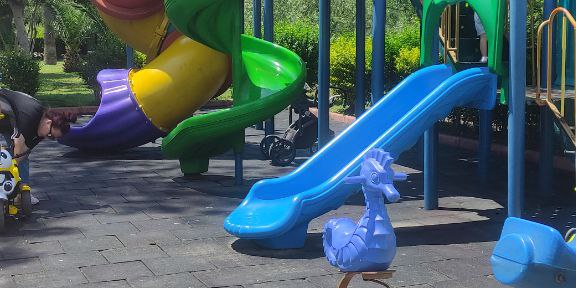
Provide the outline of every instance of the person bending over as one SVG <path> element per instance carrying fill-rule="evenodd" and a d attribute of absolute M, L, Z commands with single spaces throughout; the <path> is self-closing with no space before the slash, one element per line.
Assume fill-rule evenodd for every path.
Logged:
<path fill-rule="evenodd" d="M 42 140 L 47 139 L 56 140 L 66 134 L 70 129 L 70 123 L 76 122 L 76 116 L 44 108 L 38 100 L 27 94 L 2 88 L 0 88 L 0 112 L 4 118 L 0 120 L 0 133 L 3 134 L 8 146 L 12 146 L 8 141 L 13 140 L 13 157 L 17 160 L 20 174 L 23 183 L 29 184 L 29 160 L 28 156 L 34 147 L 36 147 Z M 32 196 L 32 204 L 38 203 L 38 199 Z"/>

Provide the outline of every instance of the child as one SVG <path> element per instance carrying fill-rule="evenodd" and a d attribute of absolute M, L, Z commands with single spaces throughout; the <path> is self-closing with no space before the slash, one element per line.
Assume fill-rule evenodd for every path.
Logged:
<path fill-rule="evenodd" d="M 488 61 L 487 52 L 487 39 L 485 31 L 480 19 L 477 13 L 474 13 L 475 29 L 476 27 L 477 34 L 480 38 L 480 50 L 482 57 L 480 61 L 480 62 L 485 63 Z"/>

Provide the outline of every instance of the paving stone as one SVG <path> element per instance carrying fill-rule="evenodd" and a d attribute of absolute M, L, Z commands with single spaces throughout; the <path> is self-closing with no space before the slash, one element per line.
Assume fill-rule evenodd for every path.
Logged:
<path fill-rule="evenodd" d="M 73 287 L 75 288 L 132 288 L 132 286 L 130 286 L 126 280 L 117 280 L 115 281 L 111 281 L 92 283 L 83 284 L 76 286 Z"/>
<path fill-rule="evenodd" d="M 397 249 L 396 256 L 393 261 L 391 266 L 394 267 L 420 264 L 422 263 L 437 262 L 437 261 L 449 259 L 449 257 L 439 254 L 434 251 L 434 246 L 409 246 L 405 247 L 398 247 Z"/>
<path fill-rule="evenodd" d="M 21 287 L 32 287 L 53 288 L 67 286 L 76 287 L 80 284 L 88 282 L 84 276 L 79 269 L 69 269 L 65 270 L 51 271 L 45 272 L 33 273 L 18 275 L 14 275 L 14 281 Z"/>
<path fill-rule="evenodd" d="M 0 287 L 5 288 L 15 288 L 17 287 L 16 284 L 11 276 L 0 276 Z"/>
<path fill-rule="evenodd" d="M 306 280 L 302 279 L 297 279 L 295 280 L 289 280 L 269 282 L 251 285 L 246 285 L 243 287 L 248 288 L 318 288 L 318 286 Z M 349 286 L 352 287 L 357 287 L 355 286 Z"/>
<path fill-rule="evenodd" d="M 213 287 L 250 284 L 255 284 L 264 282 L 299 279 L 314 276 L 328 275 L 330 273 L 323 269 L 301 265 L 275 263 L 275 264 L 255 266 L 246 267 L 228 268 L 219 270 L 219 274 L 211 271 L 193 273 L 197 278 L 208 286 Z"/>
<path fill-rule="evenodd" d="M 107 264 L 108 262 L 99 252 L 95 251 L 90 251 L 88 252 L 74 253 L 70 253 L 41 257 L 42 262 L 48 270 L 57 270 L 69 268 L 73 268 Z"/>
<path fill-rule="evenodd" d="M 2 255 L 4 260 L 13 259 L 17 259 L 37 257 L 47 255 L 57 254 L 64 253 L 63 249 L 58 241 L 43 241 L 45 242 L 27 243 L 20 243 L 12 246 L 6 249 L 2 249 Z"/>
<path fill-rule="evenodd" d="M 430 269 L 428 264 L 423 264 L 421 265 L 403 266 L 397 267 L 393 278 L 389 282 L 393 287 L 400 286 L 407 286 L 422 285 L 426 284 L 430 285 L 433 283 L 443 281 L 451 279 L 443 274 L 432 269 Z"/>
<path fill-rule="evenodd" d="M 50 228 L 39 230 L 32 230 L 22 231 L 22 238 L 31 243 L 38 242 L 56 241 L 60 240 L 69 239 L 76 239 L 85 237 L 79 229 L 75 227 L 50 227 Z"/>
<path fill-rule="evenodd" d="M 184 229 L 179 229 L 171 231 L 175 236 L 182 240 L 193 240 L 210 238 L 219 237 L 224 237 L 229 235 L 223 228 L 222 226 L 210 225 L 192 225 Z"/>
<path fill-rule="evenodd" d="M 117 235 L 126 234 L 137 233 L 138 229 L 129 222 L 121 222 L 123 223 L 101 224 L 97 225 L 85 226 L 80 228 L 83 234 L 88 237 L 108 235 L 110 236 L 113 235 L 119 236 Z"/>
<path fill-rule="evenodd" d="M 143 232 L 134 233 L 126 234 L 119 234 L 115 236 L 127 247 L 137 247 L 153 245 L 159 245 L 162 247 L 168 247 L 173 246 L 182 245 L 182 241 L 170 232 L 166 231 L 147 231 Z"/>
<path fill-rule="evenodd" d="M 156 275 L 174 274 L 184 272 L 194 272 L 208 270 L 214 270 L 215 266 L 210 263 L 212 259 L 208 258 L 195 257 L 192 256 L 188 257 L 170 257 L 164 258 L 146 259 L 142 262 Z"/>
<path fill-rule="evenodd" d="M 434 288 L 483 288 L 487 287 L 494 288 L 501 288 L 510 287 L 501 284 L 492 277 L 476 277 L 474 278 L 464 279 L 450 280 L 437 282 L 430 285 Z"/>
<path fill-rule="evenodd" d="M 147 246 L 138 247 L 130 248 L 122 248 L 106 250 L 101 252 L 104 257 L 111 263 L 125 262 L 137 260 L 156 258 L 168 257 L 169 256 L 156 245 L 151 245 Z"/>
<path fill-rule="evenodd" d="M 125 246 L 119 241 L 117 237 L 113 236 L 95 236 L 95 237 L 75 239 L 65 240 L 60 240 L 60 243 L 63 249 L 68 253 L 104 250 L 110 249 L 121 248 Z"/>
<path fill-rule="evenodd" d="M 152 272 L 140 261 L 135 261 L 133 262 L 128 262 L 93 266 L 81 268 L 81 270 L 90 282 L 97 282 L 118 280 L 136 278 L 140 277 L 153 276 Z"/>
<path fill-rule="evenodd" d="M 204 256 L 224 254 L 231 253 L 232 251 L 230 248 L 223 244 L 210 239 L 203 240 L 188 241 L 181 245 L 163 247 L 161 243 L 160 245 L 167 254 L 171 256 L 181 256 L 185 255 L 194 256 Z"/>
<path fill-rule="evenodd" d="M 152 219 L 152 218 L 142 212 L 138 212 L 134 213 L 103 213 L 95 215 L 94 216 L 100 224 L 106 224 L 122 222 L 139 221 L 144 221 Z"/>
<path fill-rule="evenodd" d="M 278 259 L 267 257 L 256 256 L 239 253 L 225 253 L 227 254 L 210 255 L 208 261 L 213 265 L 219 268 L 229 268 L 247 266 L 252 266 L 266 264 L 270 264 L 278 261 Z"/>
<path fill-rule="evenodd" d="M 184 287 L 191 288 L 205 288 L 206 286 L 197 279 L 190 273 L 182 273 L 178 274 L 175 274 L 157 277 L 143 277 L 129 280 L 129 282 L 133 287 L 138 288 L 155 288 L 159 287 L 166 288 L 180 288 Z"/>
<path fill-rule="evenodd" d="M 132 222 L 136 228 L 141 231 L 166 231 L 184 229 L 189 229 L 190 226 L 187 223 L 186 219 L 177 218 L 175 219 L 157 219 L 141 221 L 132 221 Z"/>
<path fill-rule="evenodd" d="M 0 276 L 5 275 L 16 275 L 26 273 L 30 273 L 39 272 L 43 271 L 43 266 L 38 258 L 30 258 L 26 259 L 21 259 L 0 261 Z"/>

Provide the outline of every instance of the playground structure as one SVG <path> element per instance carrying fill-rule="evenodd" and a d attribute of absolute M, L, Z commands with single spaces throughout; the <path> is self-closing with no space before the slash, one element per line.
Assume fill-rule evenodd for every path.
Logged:
<path fill-rule="evenodd" d="M 304 246 L 309 221 L 340 206 L 350 194 L 358 190 L 359 185 L 343 185 L 347 178 L 357 174 L 365 154 L 373 148 L 384 148 L 396 158 L 424 134 L 425 158 L 425 209 L 435 209 L 438 205 L 437 180 L 437 151 L 438 133 L 434 125 L 455 107 L 466 106 L 480 109 L 480 177 L 487 178 L 490 141 L 490 111 L 496 103 L 498 79 L 502 82 L 500 100 L 509 103 L 508 216 L 521 217 L 524 186 L 524 114 L 526 79 L 526 1 L 510 0 L 510 64 L 503 61 L 504 35 L 507 12 L 505 0 L 469 0 L 468 4 L 476 11 L 484 24 L 489 41 L 488 68 L 460 60 L 459 31 L 452 37 L 449 23 L 451 4 L 457 12 L 460 0 L 424 0 L 420 11 L 422 19 L 421 69 L 384 95 L 384 55 L 385 1 L 375 1 L 372 96 L 374 105 L 367 113 L 357 104 L 358 120 L 335 139 L 328 142 L 328 102 L 329 0 L 320 0 L 319 119 L 318 127 L 320 151 L 307 162 L 287 176 L 262 181 L 253 186 L 245 200 L 225 221 L 225 230 L 241 238 L 253 239 L 262 246 L 273 248 L 295 248 Z M 105 96 L 99 111 L 89 123 L 74 130 L 63 142 L 84 149 L 134 147 L 164 135 L 163 150 L 166 156 L 179 159 L 182 171 L 188 175 L 207 171 L 209 157 L 234 149 L 236 156 L 236 183 L 241 183 L 244 128 L 270 118 L 290 103 L 303 87 L 304 64 L 294 53 L 265 41 L 241 34 L 242 5 L 226 1 L 194 1 L 176 0 L 135 2 L 95 0 L 103 17 L 111 28 L 131 45 L 146 51 L 151 61 L 142 71 L 112 70 L 102 72 L 99 78 Z M 551 1 L 545 1 L 550 19 L 539 28 L 539 44 L 547 25 L 552 28 L 555 15 L 561 12 L 565 15 L 562 28 L 562 68 L 555 70 L 552 65 L 553 29 L 547 29 L 545 50 L 539 45 L 537 56 L 546 55 L 547 65 L 538 68 L 538 103 L 558 121 L 569 139 L 576 145 L 574 127 L 567 115 L 567 50 L 566 22 L 576 27 L 576 22 L 566 9 L 551 10 Z M 549 252 L 566 246 L 536 247 L 542 243 L 560 243 L 551 230 L 538 226 L 533 233 L 555 238 L 525 249 L 525 257 L 519 260 L 507 254 L 506 245 L 526 236 L 508 236 L 534 224 L 510 218 L 493 258 L 494 266 L 521 263 L 519 279 L 527 275 L 533 251 Z M 226 88 L 231 72 L 234 91 L 234 107 L 188 118 L 188 116 Z M 364 47 L 364 5 L 357 1 L 357 47 Z M 272 40 L 272 0 L 265 0 L 265 39 Z M 561 91 L 560 104 L 552 96 L 553 71 L 559 70 Z M 550 148 L 544 143 L 541 172 L 549 173 Z M 260 32 L 260 1 L 255 0 L 255 28 Z M 357 89 L 363 92 L 363 65 L 358 65 Z M 546 99 L 540 97 L 541 75 L 546 75 Z M 364 63 L 364 49 L 357 49 L 357 63 Z M 445 64 L 437 64 L 442 42 Z M 267 121 L 267 135 L 271 132 L 273 121 Z M 364 103 L 363 93 L 358 93 L 357 103 Z M 183 71 L 203 71 L 193 76 Z M 132 31 L 145 27 L 145 33 Z M 548 179 L 542 174 L 542 184 Z M 205 62 L 215 60 L 215 64 Z"/>
<path fill-rule="evenodd" d="M 304 65 L 300 58 L 292 52 L 268 42 L 240 34 L 241 3 L 194 3 L 187 1 L 152 1 L 94 0 L 103 19 L 112 30 L 134 48 L 146 52 L 151 61 L 140 70 L 104 70 L 97 76 L 102 88 L 102 103 L 96 115 L 84 126 L 75 128 L 60 142 L 77 148 L 103 150 L 128 148 L 141 145 L 163 136 L 163 150 L 166 157 L 180 160 L 182 173 L 196 174 L 208 171 L 208 158 L 232 149 L 236 152 L 241 175 L 241 155 L 244 144 L 244 128 L 262 121 L 281 111 L 302 91 L 304 84 Z M 193 112 L 227 88 L 226 78 L 232 74 L 234 107 L 189 118 Z"/>
<path fill-rule="evenodd" d="M 468 1 L 482 19 L 488 36 L 491 52 L 488 58 L 488 67 L 469 68 L 458 72 L 450 64 L 436 65 L 439 53 L 438 29 L 440 16 L 448 4 L 455 4 L 460 1 L 423 1 L 422 26 L 421 63 L 424 68 L 412 74 L 385 95 L 381 101 L 375 101 L 371 109 L 363 114 L 347 129 L 330 142 L 322 147 L 322 136 L 326 136 L 325 125 L 327 111 L 323 104 L 327 102 L 326 95 L 322 95 L 322 68 L 324 63 L 320 61 L 319 132 L 321 148 L 319 152 L 289 175 L 275 179 L 264 180 L 254 185 L 242 204 L 225 220 L 225 230 L 241 238 L 253 239 L 262 246 L 274 248 L 294 248 L 303 246 L 309 221 L 340 206 L 350 194 L 358 190 L 357 186 L 343 185 L 344 178 L 357 174 L 364 154 L 372 148 L 381 148 L 390 152 L 394 159 L 415 143 L 425 131 L 426 152 L 425 179 L 425 208 L 434 209 L 438 204 L 435 183 L 435 158 L 436 149 L 437 133 L 429 130 L 439 120 L 444 118 L 453 107 L 465 106 L 486 110 L 492 109 L 496 103 L 497 81 L 498 76 L 506 83 L 507 74 L 502 61 L 502 48 L 506 6 L 504 1 Z M 509 214 L 521 213 L 519 194 L 510 193 Z M 375 33 L 373 43 L 381 42 L 381 35 Z M 375 9 L 375 24 L 380 15 L 376 4 Z M 384 94 L 375 94 L 379 85 L 374 85 L 372 96 Z M 321 26 L 320 44 L 322 44 L 323 31 Z M 374 61 L 375 70 L 381 69 Z M 373 59 L 380 55 L 376 51 Z M 324 55 L 321 48 L 320 59 Z M 379 31 L 377 25 L 373 31 Z"/>

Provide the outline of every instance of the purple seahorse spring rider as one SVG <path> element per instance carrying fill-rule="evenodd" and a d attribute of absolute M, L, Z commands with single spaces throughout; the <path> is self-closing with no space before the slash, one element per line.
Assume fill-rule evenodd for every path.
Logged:
<path fill-rule="evenodd" d="M 350 218 L 331 219 L 326 223 L 323 236 L 323 245 L 326 256 L 331 265 L 338 267 L 344 272 L 385 271 L 390 265 L 396 254 L 396 237 L 385 207 L 385 198 L 390 202 L 399 201 L 400 195 L 393 185 L 393 181 L 404 181 L 408 175 L 401 173 L 395 173 L 391 167 L 394 160 L 389 153 L 381 149 L 372 149 L 367 154 L 361 168 L 360 176 L 349 177 L 344 181 L 348 184 L 361 184 L 365 198 L 366 206 L 365 213 L 358 223 L 354 223 Z"/>

